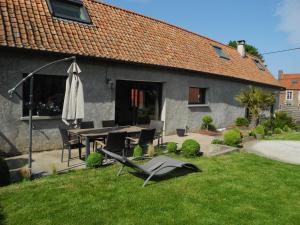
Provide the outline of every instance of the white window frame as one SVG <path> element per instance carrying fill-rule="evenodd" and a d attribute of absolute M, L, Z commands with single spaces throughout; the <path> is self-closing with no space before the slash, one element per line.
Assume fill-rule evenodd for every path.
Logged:
<path fill-rule="evenodd" d="M 293 100 L 293 91 L 289 90 L 287 90 L 286 93 L 286 100 L 289 100 L 287 101 L 292 100 Z M 289 97 L 289 93 L 291 93 L 290 98 L 287 97 Z"/>

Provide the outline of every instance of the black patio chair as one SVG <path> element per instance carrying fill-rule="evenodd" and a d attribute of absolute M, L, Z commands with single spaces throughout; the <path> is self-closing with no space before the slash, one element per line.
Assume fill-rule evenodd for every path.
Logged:
<path fill-rule="evenodd" d="M 163 144 L 163 130 L 164 122 L 159 120 L 151 120 L 150 123 L 149 128 L 151 129 L 155 129 L 155 132 L 154 139 L 157 139 L 158 141 L 158 145 L 159 147 L 162 142 Z"/>
<path fill-rule="evenodd" d="M 138 138 L 128 137 L 126 138 L 128 142 L 129 147 L 133 147 L 137 145 L 139 145 L 142 149 L 144 154 L 149 144 L 153 144 L 154 137 L 155 133 L 155 129 L 142 129 L 140 133 Z"/>
<path fill-rule="evenodd" d="M 79 151 L 79 157 L 81 160 L 81 148 L 86 146 L 83 145 L 78 137 L 72 137 L 67 130 L 68 129 L 63 128 L 59 128 L 62 140 L 62 147 L 61 162 L 63 162 L 64 150 L 64 149 L 68 149 L 68 166 L 69 168 L 69 164 L 71 157 L 71 150 L 76 149 L 80 150 Z"/>
<path fill-rule="evenodd" d="M 150 179 L 156 177 L 162 177 L 167 175 L 177 169 L 185 169 L 189 170 L 193 172 L 197 172 L 201 171 L 197 166 L 191 163 L 186 162 L 178 160 L 165 156 L 159 156 L 154 158 L 146 163 L 142 165 L 136 165 L 136 164 L 125 157 L 114 153 L 103 148 L 99 150 L 104 154 L 109 156 L 122 164 L 122 168 L 118 171 L 117 176 L 120 176 L 125 166 L 129 167 L 140 173 L 148 176 L 142 186 L 143 187 L 147 184 Z"/>
<path fill-rule="evenodd" d="M 94 123 L 94 121 L 82 121 L 80 124 L 80 129 L 86 129 L 95 128 Z M 95 150 L 95 141 L 104 141 L 104 139 L 102 138 L 95 138 L 97 139 L 92 139 L 89 141 L 93 143 L 92 149 L 93 149 L 94 152 Z"/>
<path fill-rule="evenodd" d="M 116 123 L 115 125 L 115 120 L 103 120 L 102 123 L 102 127 L 115 127 Z"/>
<path fill-rule="evenodd" d="M 109 132 L 106 141 L 106 143 L 100 143 L 100 147 L 101 149 L 104 148 L 109 151 L 112 152 L 117 153 L 121 153 L 122 156 L 125 156 L 125 151 L 126 147 L 125 143 L 127 134 L 127 132 L 122 132 L 112 131 L 114 132 Z"/>
<path fill-rule="evenodd" d="M 92 121 L 84 121 L 80 123 L 80 127 L 81 129 L 85 129 L 94 128 L 95 126 L 94 127 L 94 122 Z"/>

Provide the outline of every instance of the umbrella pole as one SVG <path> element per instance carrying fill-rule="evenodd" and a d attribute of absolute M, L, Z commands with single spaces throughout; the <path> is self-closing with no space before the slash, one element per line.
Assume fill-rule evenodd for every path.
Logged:
<path fill-rule="evenodd" d="M 32 165 L 32 132 L 33 128 L 32 123 L 33 99 L 33 75 L 30 79 L 30 87 L 29 104 L 29 148 L 28 165 L 28 166 L 31 171 Z"/>
<path fill-rule="evenodd" d="M 73 56 L 71 57 L 70 57 L 54 61 L 42 66 L 35 70 L 26 77 L 21 80 L 17 85 L 8 91 L 8 93 L 10 96 L 11 98 L 15 93 L 22 101 L 23 99 L 20 95 L 16 90 L 16 89 L 28 79 L 30 79 L 30 85 L 29 104 L 29 151 L 28 162 L 28 166 L 31 173 L 32 165 L 32 131 L 33 127 L 32 123 L 33 99 L 33 76 L 38 72 L 45 68 L 57 63 L 67 61 L 73 60 L 75 62 L 77 57 Z"/>

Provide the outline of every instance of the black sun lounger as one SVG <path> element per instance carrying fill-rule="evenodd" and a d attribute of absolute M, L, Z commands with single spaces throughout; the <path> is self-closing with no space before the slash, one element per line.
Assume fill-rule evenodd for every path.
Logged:
<path fill-rule="evenodd" d="M 140 173 L 148 175 L 148 177 L 145 181 L 142 187 L 144 187 L 152 177 L 160 177 L 165 176 L 170 173 L 174 171 L 176 169 L 187 169 L 196 172 L 200 171 L 200 170 L 196 165 L 182 161 L 178 160 L 165 156 L 159 156 L 152 159 L 146 163 L 142 165 L 137 165 L 125 157 L 111 152 L 104 149 L 99 149 L 102 153 L 107 155 L 114 159 L 122 164 L 122 168 L 118 171 L 117 176 L 119 176 L 124 168 L 126 166 L 131 168 L 135 170 Z"/>

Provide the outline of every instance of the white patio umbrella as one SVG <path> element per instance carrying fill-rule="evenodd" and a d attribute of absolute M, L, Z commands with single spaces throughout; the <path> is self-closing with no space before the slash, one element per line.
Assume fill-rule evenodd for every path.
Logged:
<path fill-rule="evenodd" d="M 66 82 L 66 87 L 63 107 L 62 116 L 62 120 L 65 124 L 70 125 L 70 123 L 75 125 L 76 128 L 77 124 L 77 120 L 79 119 L 83 119 L 84 117 L 84 97 L 82 84 L 79 75 L 81 71 L 77 63 L 73 62 L 69 68 L 67 72 L 69 76 Z"/>

